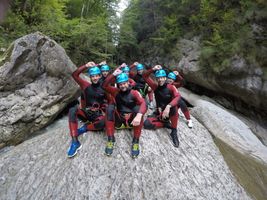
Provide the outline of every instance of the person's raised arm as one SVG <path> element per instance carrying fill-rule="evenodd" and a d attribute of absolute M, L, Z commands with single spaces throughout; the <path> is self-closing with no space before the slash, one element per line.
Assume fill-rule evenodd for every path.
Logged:
<path fill-rule="evenodd" d="M 174 71 L 172 72 L 176 75 L 176 79 L 174 83 L 173 81 L 173 85 L 177 88 L 182 87 L 184 84 L 184 80 L 182 76 L 180 75 L 178 71 Z"/>
<path fill-rule="evenodd" d="M 95 63 L 91 61 L 92 62 L 88 62 L 87 64 L 81 66 L 75 70 L 72 74 L 72 76 L 76 82 L 80 85 L 81 89 L 83 90 L 91 84 L 87 81 L 81 78 L 80 75 L 82 72 L 93 66 L 95 66 Z"/>
<path fill-rule="evenodd" d="M 156 89 L 158 85 L 155 82 L 150 76 L 151 73 L 157 70 L 161 69 L 161 66 L 159 65 L 154 66 L 153 68 L 149 69 L 143 73 L 143 77 L 148 85 L 150 86 L 153 91 Z"/>
<path fill-rule="evenodd" d="M 114 97 L 115 97 L 119 90 L 119 89 L 111 85 L 115 83 L 115 77 L 121 73 L 122 73 L 122 69 L 121 71 L 120 67 L 116 69 L 112 74 L 108 75 L 104 82 L 103 81 L 102 87 L 103 89 Z"/>

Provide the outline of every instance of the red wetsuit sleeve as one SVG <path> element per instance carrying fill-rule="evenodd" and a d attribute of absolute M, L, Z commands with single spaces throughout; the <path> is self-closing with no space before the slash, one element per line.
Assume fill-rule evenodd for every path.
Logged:
<path fill-rule="evenodd" d="M 154 82 L 152 78 L 149 77 L 150 75 L 153 71 L 153 69 L 151 69 L 147 70 L 144 74 L 143 72 L 143 77 L 146 82 L 151 88 L 153 91 L 158 87 L 157 83 Z"/>
<path fill-rule="evenodd" d="M 136 66 L 133 64 L 128 68 L 130 68 L 129 77 L 134 78 L 134 77 L 136 74 L 131 70 Z"/>
<path fill-rule="evenodd" d="M 135 87 L 136 83 L 132 78 L 129 78 L 129 84 L 133 87 Z"/>
<path fill-rule="evenodd" d="M 72 76 L 77 83 L 78 83 L 82 90 L 83 90 L 91 84 L 87 81 L 85 80 L 84 80 L 79 76 L 83 71 L 87 69 L 88 68 L 84 65 L 82 66 L 81 66 L 72 73 Z"/>
<path fill-rule="evenodd" d="M 116 83 L 115 82 L 115 76 L 112 74 L 108 75 L 107 77 L 103 83 L 102 87 L 106 92 L 110 94 L 114 97 L 116 96 L 119 90 L 119 89 L 111 85 L 112 84 Z"/>
<path fill-rule="evenodd" d="M 136 100 L 136 104 L 139 105 L 140 105 L 140 107 L 138 113 L 140 113 L 144 115 L 145 114 L 147 110 L 146 103 L 144 99 L 139 92 L 135 90 L 131 90 L 131 94 L 133 95 Z"/>
<path fill-rule="evenodd" d="M 181 97 L 181 96 L 176 87 L 170 84 L 168 84 L 167 87 L 171 92 L 173 96 L 173 98 L 171 102 L 168 104 L 171 105 L 172 107 L 177 106 L 178 102 L 178 101 Z"/>
<path fill-rule="evenodd" d="M 182 87 L 184 84 L 184 80 L 182 76 L 178 75 L 174 83 L 172 84 L 177 88 Z"/>

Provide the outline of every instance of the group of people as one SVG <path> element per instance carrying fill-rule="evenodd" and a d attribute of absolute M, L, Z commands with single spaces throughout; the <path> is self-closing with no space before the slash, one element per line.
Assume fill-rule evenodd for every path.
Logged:
<path fill-rule="evenodd" d="M 188 109 L 177 88 L 183 85 L 183 79 L 177 71 L 167 73 L 159 64 L 147 70 L 146 71 L 143 64 L 136 62 L 129 67 L 124 63 L 112 72 L 109 66 L 104 62 L 97 64 L 93 62 L 89 62 L 74 71 L 72 75 L 74 79 L 79 85 L 82 92 L 80 103 L 69 109 L 69 128 L 72 139 L 70 147 L 68 151 L 68 157 L 74 157 L 82 146 L 78 139 L 78 136 L 88 131 L 96 131 L 105 130 L 107 135 L 108 139 L 105 149 L 105 155 L 111 156 L 113 152 L 115 141 L 114 133 L 116 129 L 128 128 L 133 129 L 133 137 L 131 149 L 131 156 L 134 158 L 138 156 L 140 152 L 139 145 L 139 140 L 142 128 L 149 129 L 165 128 L 170 129 L 170 137 L 174 147 L 179 147 L 179 141 L 177 133 L 178 116 L 178 109 L 181 108 L 187 120 L 188 127 L 191 128 L 193 126 Z M 90 80 L 90 82 L 79 75 L 87 70 Z M 148 116 L 143 120 L 148 108 L 154 109 L 154 113 Z M 78 127 L 78 120 L 82 120 L 86 123 L 82 126 Z M 155 96 L 156 107 L 154 108 L 153 101 L 153 96 Z M 154 78 L 150 75 L 154 73 Z M 145 99 L 148 95 L 148 100 Z"/>

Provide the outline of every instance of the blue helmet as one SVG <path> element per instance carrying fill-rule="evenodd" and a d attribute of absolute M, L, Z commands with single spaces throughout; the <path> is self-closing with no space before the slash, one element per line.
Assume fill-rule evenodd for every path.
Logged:
<path fill-rule="evenodd" d="M 127 66 L 125 66 L 125 68 L 124 66 L 122 70 L 125 74 L 125 72 L 129 72 L 130 70 L 131 69 Z"/>
<path fill-rule="evenodd" d="M 128 75 L 124 73 L 119 74 L 116 78 L 116 83 L 120 83 L 125 82 L 129 80 Z"/>
<path fill-rule="evenodd" d="M 159 71 L 158 69 L 155 73 L 155 77 L 157 78 L 162 77 L 166 77 L 166 73 L 165 70 L 161 69 Z"/>
<path fill-rule="evenodd" d="M 101 71 L 109 71 L 110 69 L 110 67 L 109 66 L 105 64 L 106 65 L 102 65 L 101 67 Z"/>
<path fill-rule="evenodd" d="M 171 71 L 168 75 L 168 78 L 171 79 L 176 80 L 176 75 L 172 72 Z"/>
<path fill-rule="evenodd" d="M 100 67 L 95 66 L 90 68 L 89 68 L 88 72 L 89 76 L 98 75 L 102 74 L 101 73 L 100 69 L 98 68 Z"/>
<path fill-rule="evenodd" d="M 136 69 L 137 71 L 141 70 L 145 69 L 144 68 L 143 64 L 140 63 L 136 65 Z"/>

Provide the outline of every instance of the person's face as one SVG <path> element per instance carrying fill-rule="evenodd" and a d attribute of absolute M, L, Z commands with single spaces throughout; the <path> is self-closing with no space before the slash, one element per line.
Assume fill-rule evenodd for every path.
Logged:
<path fill-rule="evenodd" d="M 93 84 L 97 84 L 99 80 L 101 77 L 101 75 L 99 74 L 97 75 L 91 75 L 90 77 L 91 81 Z"/>
<path fill-rule="evenodd" d="M 127 82 L 123 82 L 118 84 L 119 89 L 124 92 L 128 89 L 129 85 L 129 84 L 128 80 Z"/>
<path fill-rule="evenodd" d="M 103 77 L 107 77 L 107 76 L 109 73 L 109 71 L 105 70 L 106 71 L 102 71 L 102 73 Z"/>
<path fill-rule="evenodd" d="M 172 79 L 168 78 L 167 81 L 167 83 L 171 84 L 175 81 Z"/>
<path fill-rule="evenodd" d="M 157 78 L 158 85 L 160 86 L 164 85 L 165 81 L 166 81 L 166 77 L 161 77 Z"/>
<path fill-rule="evenodd" d="M 141 75 L 142 75 L 144 70 L 138 70 L 137 73 Z"/>

